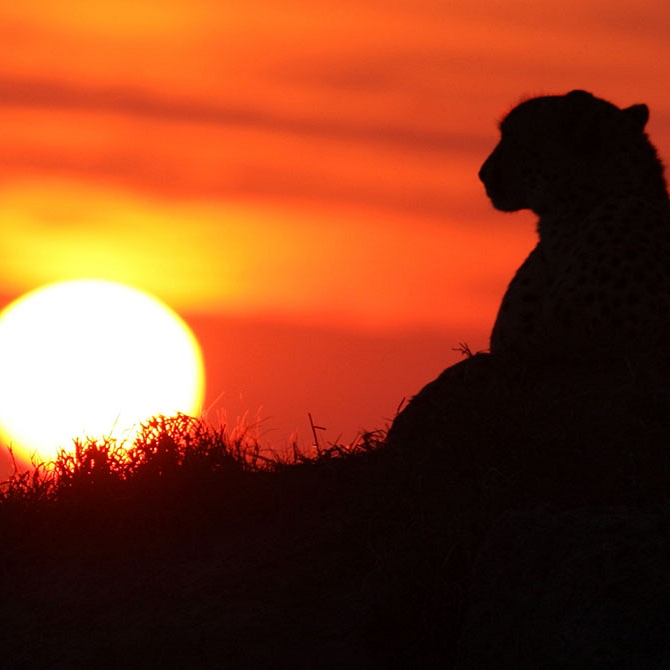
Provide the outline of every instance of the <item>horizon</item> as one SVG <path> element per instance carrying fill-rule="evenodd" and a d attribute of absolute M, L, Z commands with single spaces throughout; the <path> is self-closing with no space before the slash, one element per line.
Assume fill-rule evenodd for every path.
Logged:
<path fill-rule="evenodd" d="M 534 217 L 528 212 L 506 215 L 493 210 L 478 179 L 478 169 L 498 141 L 497 120 L 523 97 L 582 88 L 621 107 L 645 102 L 651 111 L 647 130 L 662 159 L 670 162 L 670 96 L 662 86 L 670 67 L 670 16 L 660 0 L 635 5 L 601 0 L 564 3 L 518 1 L 438 3 L 323 2 L 311 5 L 264 0 L 251 4 L 177 0 L 161 7 L 149 2 L 23 2 L 0 10 L 0 125 L 0 244 L 0 308 L 37 286 L 66 279 L 93 277 L 121 282 L 157 296 L 189 323 L 203 348 L 207 381 L 205 409 L 230 419 L 261 416 L 261 434 L 277 445 L 294 435 L 309 444 L 308 412 L 326 429 L 325 440 L 350 442 L 360 430 L 383 428 L 399 405 L 459 358 L 458 344 L 485 349 L 500 299 L 514 272 L 535 244 Z"/>

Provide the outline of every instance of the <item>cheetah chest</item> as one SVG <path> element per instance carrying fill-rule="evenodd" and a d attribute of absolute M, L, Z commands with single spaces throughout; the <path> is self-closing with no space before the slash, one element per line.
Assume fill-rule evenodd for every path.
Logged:
<path fill-rule="evenodd" d="M 567 353 L 607 350 L 621 352 L 646 347 L 670 347 L 670 216 L 667 203 L 658 205 L 631 199 L 617 209 L 604 208 L 582 221 L 577 232 L 563 229 L 559 240 L 546 234 L 516 273 L 505 294 L 491 336 L 491 352 L 563 356 Z"/>

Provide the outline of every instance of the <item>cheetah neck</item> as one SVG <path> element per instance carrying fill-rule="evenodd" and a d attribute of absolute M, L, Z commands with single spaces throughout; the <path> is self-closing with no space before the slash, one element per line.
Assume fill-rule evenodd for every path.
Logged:
<path fill-rule="evenodd" d="M 553 243 L 563 243 L 574 236 L 578 235 L 583 226 L 584 222 L 593 210 L 593 206 L 573 206 L 556 208 L 548 212 L 538 213 L 537 232 L 541 242 L 547 245 L 553 245 Z"/>
<path fill-rule="evenodd" d="M 653 197 L 646 194 L 635 194 L 625 193 L 620 195 L 612 195 L 591 203 L 578 206 L 557 208 L 539 215 L 537 223 L 537 232 L 544 250 L 548 253 L 559 252 L 574 240 L 578 239 L 583 235 L 586 228 L 594 224 L 602 213 L 619 211 L 632 203 L 641 203 L 645 207 L 659 208 L 663 211 L 670 211 L 670 202 L 666 193 Z M 612 216 L 606 215 L 610 221 Z"/>
<path fill-rule="evenodd" d="M 576 237 L 579 231 L 581 223 L 585 217 L 579 217 L 557 214 L 546 214 L 538 219 L 537 224 L 537 231 L 539 239 L 546 251 L 550 251 L 565 244 L 566 240 Z"/>
<path fill-rule="evenodd" d="M 607 198 L 603 198 L 595 202 L 574 203 L 570 206 L 563 206 L 554 208 L 550 211 L 539 215 L 537 226 L 537 233 L 545 251 L 550 253 L 554 251 L 559 252 L 568 244 L 582 235 L 589 219 L 591 219 L 594 213 L 611 202 L 621 201 L 622 196 L 613 196 Z M 622 198 L 628 199 L 629 195 Z"/>

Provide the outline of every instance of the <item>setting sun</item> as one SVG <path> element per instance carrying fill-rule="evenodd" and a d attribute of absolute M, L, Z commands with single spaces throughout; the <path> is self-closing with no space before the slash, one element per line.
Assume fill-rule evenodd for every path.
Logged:
<path fill-rule="evenodd" d="M 54 459 L 59 447 L 69 448 L 74 437 L 104 437 L 129 438 L 138 423 L 158 414 L 199 413 L 204 392 L 203 363 L 199 345 L 186 324 L 164 304 L 152 296 L 121 284 L 98 280 L 76 280 L 49 285 L 26 294 L 8 306 L 0 315 L 0 435 L 6 444 L 13 446 L 18 457 L 28 462 L 34 453 L 39 461 Z"/>

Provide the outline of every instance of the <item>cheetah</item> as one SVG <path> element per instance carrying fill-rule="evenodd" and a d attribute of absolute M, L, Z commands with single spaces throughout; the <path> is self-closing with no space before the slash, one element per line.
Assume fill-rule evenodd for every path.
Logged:
<path fill-rule="evenodd" d="M 490 338 L 490 353 L 527 360 L 540 359 L 564 360 L 605 355 L 622 357 L 670 353 L 670 206 L 662 163 L 644 130 L 650 113 L 643 103 L 622 109 L 585 91 L 576 90 L 564 95 L 532 98 L 516 106 L 500 123 L 501 140 L 479 170 L 479 176 L 494 207 L 506 213 L 529 209 L 539 217 L 537 227 L 539 242 L 514 276 L 504 296 Z"/>

